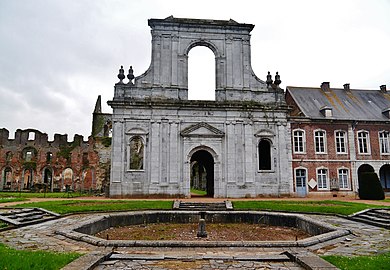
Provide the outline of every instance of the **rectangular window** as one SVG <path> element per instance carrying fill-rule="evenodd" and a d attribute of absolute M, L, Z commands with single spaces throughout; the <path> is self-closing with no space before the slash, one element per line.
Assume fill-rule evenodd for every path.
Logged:
<path fill-rule="evenodd" d="M 364 154 L 368 154 L 370 150 L 369 149 L 369 136 L 368 132 L 362 131 L 363 132 L 358 132 L 358 145 L 359 153 Z"/>
<path fill-rule="evenodd" d="M 318 169 L 317 171 L 317 175 L 318 189 L 327 189 L 327 169 Z"/>
<path fill-rule="evenodd" d="M 326 142 L 325 136 L 325 132 L 323 131 L 317 131 L 314 133 L 315 141 L 315 149 L 316 153 L 320 153 L 321 154 L 326 153 L 325 140 Z"/>
<path fill-rule="evenodd" d="M 339 185 L 340 189 L 349 189 L 349 181 L 348 179 L 349 173 L 348 169 L 339 169 L 338 172 Z"/>
<path fill-rule="evenodd" d="M 297 130 L 293 132 L 293 138 L 294 152 L 297 153 L 304 153 L 304 131 L 300 130 Z"/>
<path fill-rule="evenodd" d="M 339 154 L 343 154 L 347 153 L 346 148 L 346 133 L 343 131 L 338 131 L 335 133 L 336 147 L 336 153 Z"/>
<path fill-rule="evenodd" d="M 389 136 L 389 132 L 384 131 L 379 133 L 379 141 L 381 154 L 390 154 L 390 148 L 389 141 L 390 143 Z"/>

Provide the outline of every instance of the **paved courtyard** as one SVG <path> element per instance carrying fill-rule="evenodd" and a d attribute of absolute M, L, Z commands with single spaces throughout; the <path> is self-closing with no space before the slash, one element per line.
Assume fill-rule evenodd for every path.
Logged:
<path fill-rule="evenodd" d="M 117 248 L 99 247 L 83 242 L 73 240 L 55 233 L 56 230 L 63 229 L 88 220 L 100 214 L 83 214 L 64 217 L 59 219 L 6 231 L 0 232 L 0 242 L 4 243 L 17 249 L 44 250 L 63 252 L 78 252 L 88 254 L 77 261 L 76 265 L 69 264 L 68 269 L 83 269 L 94 260 L 112 252 L 124 256 L 134 256 L 127 259 L 111 259 L 101 263 L 95 269 L 304 269 L 293 261 L 260 261 L 255 258 L 268 257 L 272 258 L 286 251 L 293 253 L 327 255 L 367 255 L 383 253 L 390 250 L 390 230 L 376 227 L 334 216 L 320 215 L 307 215 L 312 218 L 342 228 L 350 229 L 352 234 L 312 246 L 308 248 L 247 248 L 243 247 L 227 248 L 169 248 L 163 247 L 159 248 L 135 247 Z M 162 256 L 171 260 L 161 260 Z"/>

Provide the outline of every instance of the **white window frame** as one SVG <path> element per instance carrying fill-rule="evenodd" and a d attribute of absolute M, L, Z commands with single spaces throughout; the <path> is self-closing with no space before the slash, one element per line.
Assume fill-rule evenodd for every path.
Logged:
<path fill-rule="evenodd" d="M 340 190 L 350 190 L 350 173 L 348 168 L 344 167 L 341 167 L 337 169 L 337 172 L 338 182 Z M 345 176 L 346 176 L 346 181 L 342 181 L 340 176 L 341 174 L 339 173 L 343 170 L 347 171 L 345 172 L 347 173 L 342 175 Z M 344 185 L 345 183 L 346 185 L 346 186 Z"/>
<path fill-rule="evenodd" d="M 335 148 L 336 154 L 348 154 L 348 147 L 347 132 L 343 130 L 337 130 L 334 132 L 335 142 Z M 341 146 L 341 139 L 343 139 L 344 149 L 344 151 L 339 151 L 338 146 L 338 140 Z M 339 133 L 343 134 L 343 136 L 338 136 Z"/>
<path fill-rule="evenodd" d="M 306 152 L 306 134 L 305 130 L 301 129 L 294 129 L 293 132 L 293 152 L 296 154 L 305 154 Z M 296 151 L 296 146 L 295 148 L 296 143 L 300 143 L 296 141 L 295 131 L 296 132 L 302 132 L 302 138 L 301 136 L 302 142 L 302 151 Z"/>
<path fill-rule="evenodd" d="M 314 140 L 314 145 L 315 153 L 318 154 L 326 154 L 327 152 L 327 144 L 326 135 L 326 131 L 321 129 L 316 129 L 318 130 L 314 130 L 313 134 Z M 320 140 L 322 139 L 323 141 L 323 151 L 317 151 L 322 149 L 317 149 L 317 139 Z M 317 136 L 316 133 L 318 133 L 319 132 L 323 135 L 321 136 Z M 320 147 L 320 143 L 319 141 L 319 145 Z"/>
<path fill-rule="evenodd" d="M 378 133 L 379 141 L 380 154 L 383 155 L 390 155 L 390 135 L 389 131 L 387 131 L 383 130 Z"/>
<path fill-rule="evenodd" d="M 364 130 L 360 130 L 358 131 L 357 132 L 357 143 L 358 153 L 362 155 L 369 155 L 371 154 L 370 141 L 370 135 L 368 131 Z M 360 143 L 361 139 L 363 144 L 363 139 L 365 139 L 367 151 L 360 151 L 363 150 L 361 147 Z M 367 136 L 363 138 L 362 136 L 360 139 L 360 135 L 362 134 L 366 134 Z"/>
<path fill-rule="evenodd" d="M 329 172 L 328 168 L 324 167 L 318 167 L 320 168 L 316 168 L 317 185 L 317 189 L 320 190 L 329 190 Z M 321 181 L 320 180 L 320 176 L 325 176 L 325 182 Z M 320 170 L 324 170 L 326 171 L 325 174 L 319 173 Z M 325 184 L 325 187 L 322 185 Z M 321 187 L 320 185 L 321 182 Z"/>

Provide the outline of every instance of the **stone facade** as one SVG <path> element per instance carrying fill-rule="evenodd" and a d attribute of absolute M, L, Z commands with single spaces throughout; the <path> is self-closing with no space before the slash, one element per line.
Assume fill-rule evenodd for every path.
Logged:
<path fill-rule="evenodd" d="M 274 84 L 269 74 L 267 83 L 257 78 L 251 68 L 250 33 L 254 26 L 230 21 L 184 19 L 170 17 L 163 19 L 149 19 L 149 25 L 152 29 L 152 61 L 148 71 L 134 79 L 133 71 L 131 66 L 128 75 L 129 83 L 124 83 L 125 76 L 122 67 L 118 76 L 120 80 L 115 86 L 114 99 L 108 102 L 113 109 L 112 124 L 113 131 L 110 197 L 145 196 L 190 196 L 190 188 L 195 176 L 205 178 L 207 195 L 215 197 L 289 196 L 292 192 L 289 128 L 287 117 L 288 108 L 285 103 L 283 90 L 279 88 L 280 80 L 277 74 Z M 215 101 L 188 101 L 188 53 L 194 46 L 206 46 L 214 52 L 216 67 L 216 80 Z"/>

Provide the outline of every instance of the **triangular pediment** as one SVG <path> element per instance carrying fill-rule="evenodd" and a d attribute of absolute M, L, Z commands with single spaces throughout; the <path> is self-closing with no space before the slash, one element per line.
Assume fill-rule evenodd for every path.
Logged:
<path fill-rule="evenodd" d="M 181 131 L 181 135 L 184 137 L 222 137 L 226 134 L 225 133 L 218 129 L 206 123 L 202 122 L 194 125 L 192 125 L 186 128 Z"/>

